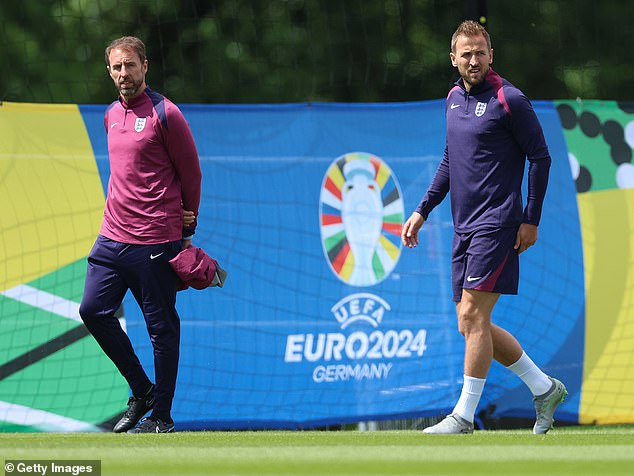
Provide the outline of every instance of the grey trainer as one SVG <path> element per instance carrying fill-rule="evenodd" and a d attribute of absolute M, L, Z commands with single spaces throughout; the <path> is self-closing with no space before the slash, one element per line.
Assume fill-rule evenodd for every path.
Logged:
<path fill-rule="evenodd" d="M 554 419 L 553 416 L 558 405 L 564 401 L 565 397 L 568 393 L 563 383 L 556 379 L 549 377 L 553 384 L 549 390 L 544 395 L 533 397 L 536 411 L 536 421 L 533 430 L 533 434 L 544 434 L 553 428 Z"/>
<path fill-rule="evenodd" d="M 472 434 L 474 431 L 474 425 L 457 414 L 454 413 L 449 415 L 436 425 L 423 429 L 423 433 L 432 434 Z"/>

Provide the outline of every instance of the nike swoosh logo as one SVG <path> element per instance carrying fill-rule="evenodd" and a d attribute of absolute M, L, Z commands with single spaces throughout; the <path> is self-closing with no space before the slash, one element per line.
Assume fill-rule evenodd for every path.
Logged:
<path fill-rule="evenodd" d="M 155 255 L 153 254 L 150 255 L 150 259 L 153 260 L 159 257 L 165 253 L 163 252 L 160 253 Z"/>
<path fill-rule="evenodd" d="M 451 104 L 450 108 L 453 109 L 460 107 L 460 105 L 456 104 Z"/>
<path fill-rule="evenodd" d="M 470 282 L 478 280 L 482 278 L 483 277 L 474 277 L 468 276 L 467 279 L 468 282 Z"/>
<path fill-rule="evenodd" d="M 114 122 L 116 123 L 111 124 L 110 128 L 111 128 L 115 127 L 118 123 L 119 122 Z"/>

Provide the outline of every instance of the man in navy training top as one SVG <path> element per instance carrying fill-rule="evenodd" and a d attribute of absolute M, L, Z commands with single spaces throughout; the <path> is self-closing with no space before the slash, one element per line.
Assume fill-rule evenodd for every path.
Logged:
<path fill-rule="evenodd" d="M 197 151 L 190 129 L 181 112 L 170 100 L 146 86 L 145 78 L 148 68 L 144 43 L 136 37 L 122 37 L 112 42 L 104 51 L 107 69 L 119 93 L 119 98 L 107 108 L 104 119 L 110 164 L 110 175 L 103 219 L 99 235 L 89 255 L 85 287 L 80 309 L 80 316 L 93 336 L 130 385 L 132 395 L 128 402 L 128 409 L 114 427 L 114 432 L 125 432 L 132 429 L 139 433 L 160 433 L 174 431 L 171 409 L 175 390 L 179 355 L 180 321 L 175 307 L 178 278 L 168 262 L 190 244 L 195 231 L 201 193 L 201 171 Z M 141 308 L 154 351 L 155 386 L 144 371 L 128 337 L 121 327 L 115 314 L 129 288 Z M 140 419 L 151 410 L 151 415 L 139 423 Z"/>
<path fill-rule="evenodd" d="M 444 155 L 431 184 L 417 208 L 403 226 L 401 238 L 404 245 L 411 248 L 418 244 L 418 233 L 431 211 L 450 193 L 454 230 L 452 254 L 452 285 L 459 330 L 465 339 L 464 380 L 462 391 L 452 413 L 439 423 L 425 429 L 424 433 L 441 434 L 472 433 L 474 416 L 493 358 L 517 374 L 533 393 L 536 412 L 535 434 L 543 434 L 552 428 L 554 411 L 567 393 L 564 385 L 539 369 L 509 332 L 491 322 L 491 313 L 500 294 L 517 294 L 519 275 L 519 255 L 536 242 L 551 160 L 541 127 L 529 101 L 520 91 L 490 68 L 494 56 L 488 32 L 478 22 L 464 21 L 452 36 L 450 58 L 461 76 L 448 95 L 446 105 L 447 134 Z M 522 205 L 521 188 L 526 157 L 529 161 L 527 205 Z"/>

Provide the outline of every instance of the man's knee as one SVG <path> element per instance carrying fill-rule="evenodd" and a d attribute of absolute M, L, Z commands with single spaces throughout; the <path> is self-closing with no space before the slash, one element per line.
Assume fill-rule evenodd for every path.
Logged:
<path fill-rule="evenodd" d="M 457 305 L 458 324 L 460 332 L 464 335 L 474 332 L 491 332 L 491 313 L 500 294 L 495 293 L 482 292 L 473 290 L 464 289 L 461 300 Z"/>
<path fill-rule="evenodd" d="M 97 317 L 98 311 L 94 305 L 94 303 L 89 302 L 82 300 L 82 301 L 79 307 L 79 314 L 83 322 L 87 325 L 91 322 Z"/>
<path fill-rule="evenodd" d="M 88 326 L 96 320 L 111 317 L 116 318 L 119 307 L 115 309 L 104 309 L 96 300 L 83 299 L 79 307 L 79 314 L 83 322 Z"/>
<path fill-rule="evenodd" d="M 460 333 L 465 336 L 474 332 L 480 332 L 490 327 L 490 317 L 484 313 L 483 313 L 481 309 L 469 302 L 462 302 L 460 308 L 458 315 L 458 328 Z"/>

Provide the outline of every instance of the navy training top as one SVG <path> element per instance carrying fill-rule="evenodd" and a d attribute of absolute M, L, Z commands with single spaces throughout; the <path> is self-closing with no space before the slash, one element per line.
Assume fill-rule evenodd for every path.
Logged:
<path fill-rule="evenodd" d="M 447 95 L 446 110 L 447 131 L 444 156 L 426 193 L 416 210 L 426 219 L 435 206 L 450 192 L 451 207 L 455 231 L 462 233 L 484 228 L 502 228 L 519 226 L 522 222 L 535 225 L 539 225 L 551 160 L 541 126 L 531 104 L 521 91 L 490 69 L 482 83 L 466 91 L 461 77 Z M 526 157 L 529 161 L 528 193 L 526 209 L 522 204 L 521 188 Z"/>

